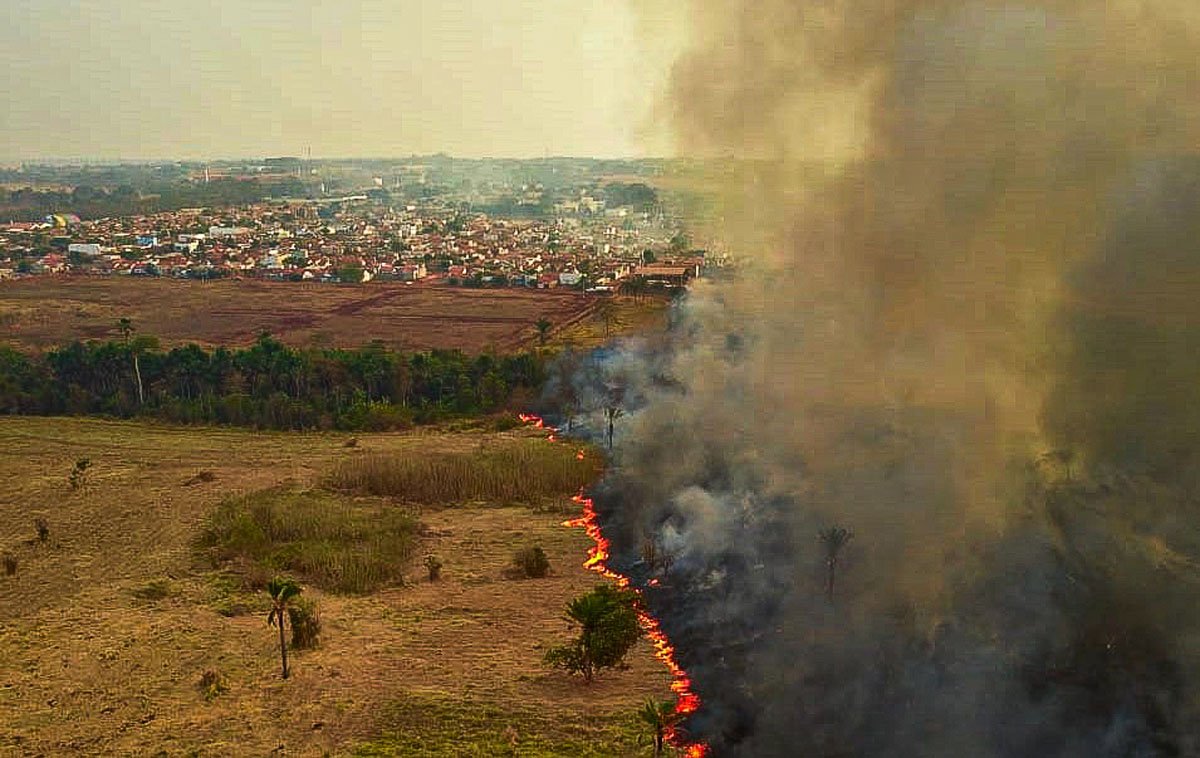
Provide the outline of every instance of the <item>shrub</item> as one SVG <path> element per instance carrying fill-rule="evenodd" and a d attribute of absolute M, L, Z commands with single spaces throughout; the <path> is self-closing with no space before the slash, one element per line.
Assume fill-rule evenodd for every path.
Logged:
<path fill-rule="evenodd" d="M 381 454 L 368 455 L 341 462 L 327 478 L 327 484 L 336 490 L 404 499 L 408 501 L 433 504 L 478 501 L 536 504 L 546 499 L 573 495 L 594 479 L 599 471 L 598 459 L 586 455 L 581 461 L 570 446 L 552 444 L 542 439 L 518 439 L 473 453 L 453 453 L 436 456 L 389 455 Z"/>
<path fill-rule="evenodd" d="M 165 579 L 159 579 L 148 582 L 132 591 L 133 596 L 139 599 L 151 601 L 159 601 L 171 595 L 171 585 L 169 580 Z"/>
<path fill-rule="evenodd" d="M 442 562 L 435 555 L 428 555 L 425 560 L 424 564 L 428 571 L 429 581 L 434 582 L 440 580 L 440 573 L 443 566 Z"/>
<path fill-rule="evenodd" d="M 308 598 L 301 597 L 287 607 L 288 620 L 292 631 L 291 646 L 296 649 L 310 649 L 318 646 L 321 630 L 321 621 L 318 607 L 316 602 Z"/>
<path fill-rule="evenodd" d="M 224 677 L 217 671 L 210 669 L 203 672 L 198 684 L 199 689 L 206 700 L 210 701 L 219 695 L 227 691 L 228 688 Z"/>
<path fill-rule="evenodd" d="M 43 518 L 40 517 L 35 520 L 35 527 L 38 541 L 44 543 L 48 541 L 50 532 L 48 522 Z"/>
<path fill-rule="evenodd" d="M 209 483 L 215 481 L 217 477 L 214 472 L 207 470 L 201 470 L 195 475 L 184 482 L 184 486 L 192 486 L 203 483 Z"/>
<path fill-rule="evenodd" d="M 5 573 L 8 577 L 16 574 L 18 567 L 18 561 L 15 555 L 6 551 L 2 557 Z"/>
<path fill-rule="evenodd" d="M 72 470 L 69 476 L 69 484 L 73 490 L 79 489 L 86 484 L 86 479 L 87 471 L 90 467 L 91 463 L 89 459 L 84 458 L 76 461 Z"/>
<path fill-rule="evenodd" d="M 519 576 L 527 578 L 543 578 L 549 573 L 550 563 L 546 554 L 540 546 L 535 545 L 518 550 L 515 554 L 513 560 L 514 573 Z"/>
<path fill-rule="evenodd" d="M 225 500 L 215 509 L 196 546 L 217 565 L 228 564 L 239 567 L 245 579 L 265 577 L 283 571 L 302 575 L 309 581 L 328 590 L 350 593 L 369 593 L 386 584 L 402 582 L 402 570 L 413 549 L 417 522 L 407 511 L 382 503 L 358 503 L 327 492 L 272 489 Z"/>

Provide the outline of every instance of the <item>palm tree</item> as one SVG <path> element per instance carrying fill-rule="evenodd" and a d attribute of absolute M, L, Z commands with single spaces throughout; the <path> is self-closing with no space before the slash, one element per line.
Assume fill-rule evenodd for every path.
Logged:
<path fill-rule="evenodd" d="M 611 451 L 613 447 L 614 427 L 615 420 L 623 415 L 623 410 L 618 406 L 614 404 L 605 407 L 605 415 L 607 422 L 607 429 L 608 447 Z"/>
<path fill-rule="evenodd" d="M 287 679 L 289 675 L 287 655 L 287 649 L 284 630 L 287 609 L 292 601 L 301 594 L 302 588 L 291 578 L 276 577 L 267 584 L 267 590 L 272 600 L 272 607 L 268 616 L 268 622 L 272 625 L 278 625 L 282 668 L 282 678 Z"/>
<path fill-rule="evenodd" d="M 604 325 L 604 333 L 606 338 L 611 337 L 612 328 L 617 320 L 617 316 L 615 306 L 611 299 L 603 299 L 598 304 L 596 312 L 601 319 Z"/>
<path fill-rule="evenodd" d="M 134 367 L 138 393 L 139 405 L 144 405 L 144 395 L 143 386 L 138 357 L 139 345 L 130 346 L 130 339 L 134 329 L 131 319 L 127 317 L 122 317 L 118 323 L 118 327 L 123 337 L 125 345 L 131 352 Z"/>
<path fill-rule="evenodd" d="M 593 641 L 602 627 L 605 617 L 613 610 L 609 599 L 595 593 L 590 593 L 573 599 L 568 605 L 566 616 L 580 627 L 579 650 L 579 669 L 586 682 L 591 682 L 598 666 L 595 660 Z"/>
<path fill-rule="evenodd" d="M 826 590 L 827 599 L 832 603 L 834 598 L 834 588 L 836 571 L 840 552 L 852 538 L 853 534 L 844 528 L 836 527 L 831 527 L 819 532 L 820 539 L 825 548 L 827 573 Z"/>
<path fill-rule="evenodd" d="M 541 317 L 535 324 L 538 334 L 540 346 L 541 345 L 545 346 L 549 332 L 552 325 L 551 322 L 544 317 Z"/>
<path fill-rule="evenodd" d="M 678 718 L 674 704 L 670 701 L 657 701 L 652 698 L 647 698 L 638 713 L 639 719 L 653 730 L 654 747 L 654 755 L 659 756 L 663 755 L 667 734 Z"/>

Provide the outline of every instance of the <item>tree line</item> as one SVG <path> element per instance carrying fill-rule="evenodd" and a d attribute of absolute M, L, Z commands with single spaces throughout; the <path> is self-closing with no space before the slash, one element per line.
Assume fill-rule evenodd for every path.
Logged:
<path fill-rule="evenodd" d="M 454 417 L 490 413 L 530 403 L 545 378 L 544 358 L 534 353 L 470 356 L 454 349 L 401 354 L 376 343 L 360 349 L 292 349 L 264 332 L 250 347 L 206 349 L 194 343 L 162 350 L 152 337 L 132 338 L 125 329 L 123 341 L 77 342 L 36 355 L 0 345 L 0 410 L 1 414 L 145 416 L 183 424 L 218 424 L 273 429 L 387 430 Z"/>

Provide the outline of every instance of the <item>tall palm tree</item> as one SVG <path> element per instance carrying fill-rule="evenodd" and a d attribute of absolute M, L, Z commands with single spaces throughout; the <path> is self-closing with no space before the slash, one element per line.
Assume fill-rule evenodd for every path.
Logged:
<path fill-rule="evenodd" d="M 287 616 L 286 612 L 292 600 L 299 596 L 302 591 L 301 587 L 291 578 L 276 577 L 267 584 L 267 590 L 272 600 L 272 607 L 268 616 L 269 624 L 278 626 L 282 668 L 282 678 L 287 679 L 289 675 L 285 634 L 285 620 Z"/>
<path fill-rule="evenodd" d="M 654 748 L 654 756 L 663 756 L 667 734 L 679 717 L 675 710 L 675 705 L 670 701 L 658 701 L 648 697 L 638 712 L 639 719 L 653 730 Z"/>
<path fill-rule="evenodd" d="M 122 317 L 118 323 L 118 327 L 123 337 L 126 347 L 130 350 L 134 367 L 138 393 L 139 405 L 144 405 L 144 396 L 143 385 L 138 357 L 140 346 L 139 344 L 130 345 L 130 341 L 134 328 L 131 319 L 127 317 Z"/>
<path fill-rule="evenodd" d="M 825 550 L 827 571 L 826 592 L 827 598 L 831 603 L 834 598 L 834 586 L 837 566 L 840 552 L 852 538 L 853 534 L 846 529 L 838 527 L 831 527 L 818 533 Z"/>
<path fill-rule="evenodd" d="M 607 423 L 607 435 L 608 447 L 611 451 L 613 447 L 614 428 L 615 420 L 623 415 L 623 411 L 621 407 L 614 404 L 606 406 L 604 410 Z"/>

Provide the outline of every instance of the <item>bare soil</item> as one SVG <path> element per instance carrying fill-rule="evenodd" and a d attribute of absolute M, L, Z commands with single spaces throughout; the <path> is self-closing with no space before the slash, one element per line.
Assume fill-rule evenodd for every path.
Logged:
<path fill-rule="evenodd" d="M 140 333 L 152 335 L 168 345 L 191 342 L 207 345 L 246 345 L 265 330 L 292 346 L 357 347 L 376 340 L 399 350 L 460 349 L 468 352 L 520 350 L 538 343 L 537 322 L 545 317 L 557 332 L 587 316 L 594 309 L 597 298 L 571 290 L 467 289 L 428 281 L 411 285 L 374 282 L 358 285 L 223 280 L 207 282 L 121 276 L 103 277 L 45 277 L 0 282 L 0 338 L 24 347 L 54 347 L 74 340 L 118 338 L 117 320 L 130 317 Z"/>

